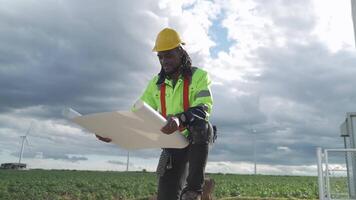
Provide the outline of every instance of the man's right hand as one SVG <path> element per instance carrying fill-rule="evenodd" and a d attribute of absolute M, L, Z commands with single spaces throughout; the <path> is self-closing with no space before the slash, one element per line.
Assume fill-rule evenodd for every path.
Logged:
<path fill-rule="evenodd" d="M 171 134 L 179 129 L 179 119 L 177 117 L 173 116 L 168 116 L 168 118 L 165 127 L 164 125 L 161 129 L 162 132 L 169 135 L 170 134 Z"/>
<path fill-rule="evenodd" d="M 98 135 L 95 134 L 96 137 L 100 140 L 104 142 L 107 142 L 108 143 L 112 141 L 112 139 L 110 138 L 100 137 L 102 136 Z"/>

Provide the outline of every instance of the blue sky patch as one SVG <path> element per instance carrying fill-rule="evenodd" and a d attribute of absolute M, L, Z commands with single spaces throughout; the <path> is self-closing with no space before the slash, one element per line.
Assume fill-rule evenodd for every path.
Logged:
<path fill-rule="evenodd" d="M 217 45 L 211 48 L 210 49 L 210 53 L 212 57 L 212 58 L 216 58 L 219 52 L 221 51 L 228 52 L 233 43 L 232 41 L 228 39 L 227 29 L 221 25 L 224 18 L 225 14 L 224 12 L 218 15 L 217 18 L 212 20 L 212 25 L 209 30 L 209 33 L 208 33 L 211 38 L 216 44 Z"/>

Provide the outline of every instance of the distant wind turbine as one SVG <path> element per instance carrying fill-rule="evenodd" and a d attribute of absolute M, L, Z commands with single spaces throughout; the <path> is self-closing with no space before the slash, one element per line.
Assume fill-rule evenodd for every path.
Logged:
<path fill-rule="evenodd" d="M 26 144 L 29 145 L 29 143 L 27 139 L 27 137 L 32 127 L 33 123 L 32 122 L 29 128 L 24 136 L 19 136 L 22 138 L 21 151 L 20 149 L 19 162 L 17 163 L 21 164 L 21 162 L 23 154 L 25 142 L 26 140 Z"/>

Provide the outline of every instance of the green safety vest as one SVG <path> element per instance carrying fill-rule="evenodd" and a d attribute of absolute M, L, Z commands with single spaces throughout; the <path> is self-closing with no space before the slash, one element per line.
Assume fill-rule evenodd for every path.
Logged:
<path fill-rule="evenodd" d="M 194 67 L 192 71 L 193 72 L 191 80 L 189 86 L 189 107 L 203 105 L 207 106 L 208 110 L 208 117 L 211 112 L 213 101 L 210 88 L 211 80 L 207 72 L 199 68 Z M 173 88 L 172 80 L 166 79 L 162 84 L 166 84 L 165 89 L 166 115 L 175 115 L 184 112 L 183 99 L 183 87 L 184 79 L 181 75 Z M 161 101 L 161 86 L 156 84 L 160 76 L 156 75 L 149 83 L 145 90 L 140 99 L 149 105 L 155 110 L 162 114 Z M 189 136 L 189 132 L 190 131 L 186 130 L 182 132 L 184 136 Z"/>

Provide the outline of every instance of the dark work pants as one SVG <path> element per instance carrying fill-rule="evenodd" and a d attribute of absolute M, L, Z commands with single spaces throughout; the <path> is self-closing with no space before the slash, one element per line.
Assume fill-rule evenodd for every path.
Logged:
<path fill-rule="evenodd" d="M 172 157 L 172 169 L 167 169 L 163 175 L 159 177 L 158 190 L 157 200 L 179 200 L 183 187 L 185 187 L 184 191 L 185 190 L 194 190 L 192 191 L 202 192 L 202 189 L 204 181 L 204 173 L 208 155 L 209 148 L 209 144 L 189 144 L 188 147 L 181 149 L 167 149 L 170 153 Z"/>

